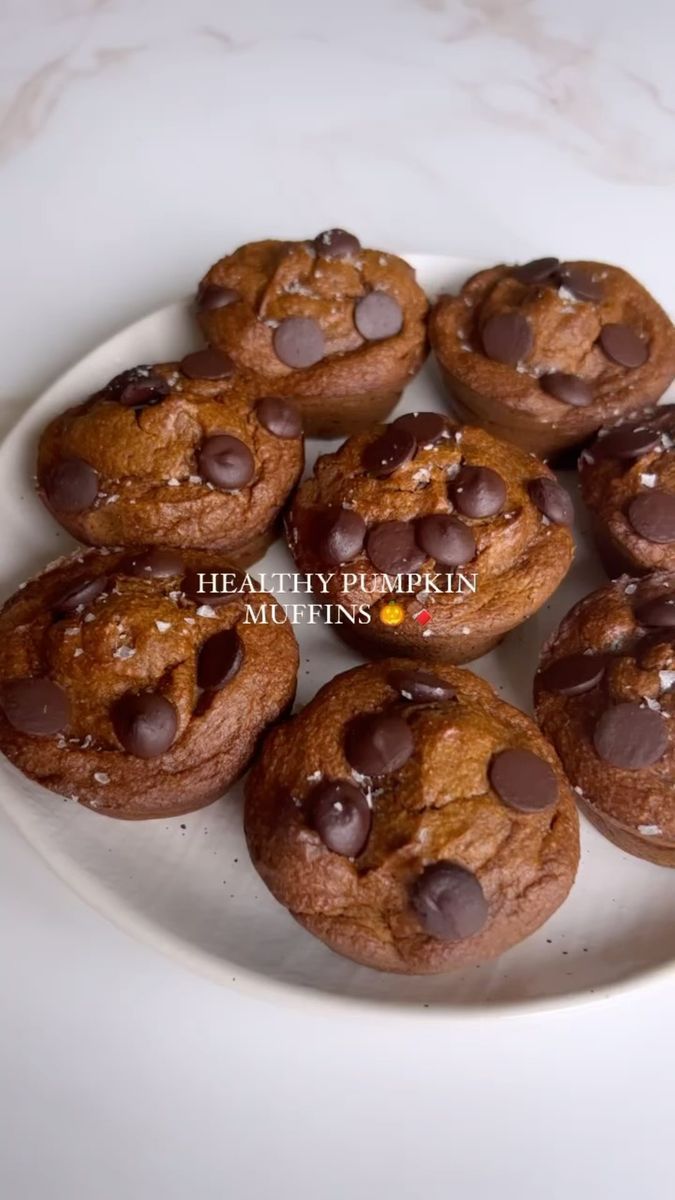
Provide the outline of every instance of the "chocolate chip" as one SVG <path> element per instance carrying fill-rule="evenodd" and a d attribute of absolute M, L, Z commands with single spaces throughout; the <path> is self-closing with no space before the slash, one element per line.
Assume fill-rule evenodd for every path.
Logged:
<path fill-rule="evenodd" d="M 367 845 L 372 823 L 372 814 L 366 798 L 362 791 L 348 781 L 338 780 L 324 780 L 313 787 L 306 800 L 309 825 L 316 830 L 325 846 L 335 853 L 352 858 L 361 854 Z"/>
<path fill-rule="evenodd" d="M 403 324 L 403 315 L 401 307 L 396 299 L 385 292 L 376 290 L 367 294 L 356 303 L 354 311 L 354 323 L 359 333 L 365 340 L 372 341 L 381 340 L 395 336 L 401 331 Z"/>
<path fill-rule="evenodd" d="M 372 713 L 359 715 L 351 719 L 346 729 L 344 747 L 345 756 L 351 767 L 360 774 L 369 777 L 377 777 L 399 770 L 412 755 L 414 748 L 413 736 L 407 723 L 397 714 Z"/>
<path fill-rule="evenodd" d="M 432 514 L 418 519 L 416 527 L 416 539 L 423 551 L 440 565 L 453 567 L 463 565 L 471 561 L 476 552 L 476 542 L 472 530 L 460 520 L 448 514 Z"/>
<path fill-rule="evenodd" d="M 654 449 L 659 444 L 661 435 L 659 430 L 650 425 L 631 423 L 616 427 L 603 436 L 598 438 L 593 447 L 593 453 L 596 457 L 624 459 L 628 460 L 638 458 Z"/>
<path fill-rule="evenodd" d="M 598 302 L 602 300 L 604 292 L 602 282 L 594 278 L 590 270 L 574 264 L 567 264 L 563 263 L 558 273 L 558 283 L 580 300 L 592 302 Z"/>
<path fill-rule="evenodd" d="M 448 683 L 437 675 L 422 670 L 402 669 L 388 671 L 387 680 L 403 699 L 420 703 L 432 703 L 456 699 L 455 689 Z"/>
<path fill-rule="evenodd" d="M 416 451 L 416 442 L 414 436 L 404 428 L 392 425 L 387 428 L 385 432 L 374 441 L 366 445 L 362 454 L 362 465 L 367 472 L 377 478 L 384 478 L 392 474 L 401 466 L 412 459 Z"/>
<path fill-rule="evenodd" d="M 211 636 L 200 648 L 197 666 L 197 682 L 199 687 L 208 690 L 220 690 L 238 673 L 243 661 L 243 646 L 236 629 L 225 629 Z"/>
<path fill-rule="evenodd" d="M 92 578 L 84 578 L 71 585 L 64 593 L 57 598 L 52 607 L 56 611 L 60 613 L 70 613 L 75 611 L 80 607 L 88 606 L 100 595 L 105 591 L 109 580 L 105 575 Z"/>
<path fill-rule="evenodd" d="M 498 473 L 490 468 L 467 465 L 462 467 L 449 486 L 449 493 L 456 508 L 465 516 L 472 518 L 482 518 L 494 516 L 502 510 L 506 502 L 507 492 L 505 482 Z"/>
<path fill-rule="evenodd" d="M 522 749 L 509 749 L 496 754 L 492 759 L 489 770 L 490 783 L 500 798 L 507 806 L 522 812 L 531 813 L 547 808 L 556 803 L 558 796 L 558 783 L 555 773 L 548 763 L 530 751 Z"/>
<path fill-rule="evenodd" d="M 366 524 L 362 517 L 354 510 L 337 507 L 329 507 L 317 515 L 317 544 L 319 556 L 324 564 L 337 566 L 352 560 L 361 553 L 366 535 Z"/>
<path fill-rule="evenodd" d="M 80 458 L 70 458 L 59 463 L 50 471 L 45 484 L 45 494 L 52 508 L 69 513 L 79 513 L 90 507 L 98 497 L 99 477 L 94 468 Z"/>
<path fill-rule="evenodd" d="M 415 440 L 418 446 L 424 448 L 436 444 L 448 430 L 448 421 L 437 413 L 424 411 L 404 414 L 393 421 L 393 427 L 405 429 Z"/>
<path fill-rule="evenodd" d="M 319 233 L 312 243 L 318 257 L 330 260 L 357 257 L 361 251 L 361 244 L 355 236 L 342 229 L 336 228 Z"/>
<path fill-rule="evenodd" d="M 180 369 L 185 376 L 192 379 L 201 379 L 216 380 L 228 378 L 234 374 L 236 368 L 232 358 L 213 347 L 206 348 L 190 353 L 181 360 Z"/>
<path fill-rule="evenodd" d="M 300 415 L 294 405 L 280 398 L 270 396 L 261 398 L 256 405 L 255 411 L 258 420 L 268 432 L 281 439 L 291 439 L 300 437 L 302 433 L 302 423 Z"/>
<path fill-rule="evenodd" d="M 572 502 L 570 497 L 563 487 L 555 480 L 544 477 L 540 477 L 528 483 L 528 492 L 532 501 L 542 514 L 551 522 L 558 525 L 569 526 L 573 524 L 574 514 Z"/>
<path fill-rule="evenodd" d="M 675 541 L 675 494 L 654 489 L 638 494 L 629 504 L 627 512 L 629 522 L 636 533 L 650 542 L 657 544 L 665 544 Z"/>
<path fill-rule="evenodd" d="M 606 356 L 619 365 L 629 368 L 636 368 L 644 364 L 649 356 L 649 344 L 638 335 L 633 329 L 626 325 L 617 323 L 610 323 L 602 327 L 599 337 L 600 346 Z"/>
<path fill-rule="evenodd" d="M 69 716 L 69 702 L 65 691 L 57 684 L 46 678 L 20 678 L 4 682 L 0 688 L 0 704 L 8 721 L 18 732 L 33 736 L 48 737 L 63 731 L 68 726 Z"/>
<path fill-rule="evenodd" d="M 241 597 L 241 590 L 246 578 L 242 572 L 234 568 L 223 566 L 219 571 L 214 573 L 211 568 L 190 568 L 186 573 L 181 583 L 181 590 L 186 597 L 198 606 L 207 605 L 214 608 L 231 603 Z M 227 589 L 214 592 L 210 591 L 211 577 L 215 573 L 217 587 Z M 200 574 L 206 586 L 200 591 Z M 220 579 L 221 574 L 225 576 L 224 580 Z"/>
<path fill-rule="evenodd" d="M 647 627 L 666 628 L 675 627 L 675 595 L 666 594 L 650 599 L 636 608 L 635 615 L 640 624 Z"/>
<path fill-rule="evenodd" d="M 667 749 L 668 741 L 666 722 L 659 713 L 648 708 L 643 708 L 637 703 L 621 703 L 606 710 L 596 725 L 593 736 L 594 747 L 599 757 L 611 766 L 632 770 L 639 770 L 650 765 L 660 759 Z"/>
<path fill-rule="evenodd" d="M 239 292 L 232 288 L 215 284 L 201 284 L 198 290 L 197 297 L 197 307 L 201 310 L 213 310 L 228 306 L 240 300 L 241 296 Z"/>
<path fill-rule="evenodd" d="M 168 578 L 181 575 L 184 570 L 183 560 L 177 552 L 171 549 L 158 547 L 130 557 L 121 564 L 119 569 L 125 573 L 142 578 Z"/>
<path fill-rule="evenodd" d="M 528 356 L 533 346 L 533 335 L 528 319 L 519 312 L 497 313 L 486 321 L 480 333 L 484 352 L 489 358 L 514 367 Z"/>
<path fill-rule="evenodd" d="M 424 561 L 424 554 L 416 542 L 414 528 L 410 522 L 391 520 L 377 524 L 369 530 L 366 539 L 366 550 L 370 560 L 377 570 L 390 574 L 414 572 Z"/>
<path fill-rule="evenodd" d="M 212 483 L 221 490 L 235 491 L 250 484 L 255 474 L 255 462 L 251 451 L 240 439 L 228 434 L 220 434 L 206 439 L 198 452 L 198 472 L 204 480 Z"/>
<path fill-rule="evenodd" d="M 174 741 L 178 726 L 177 712 L 173 704 L 163 696 L 155 693 L 146 692 L 138 694 L 127 693 L 114 703 L 111 713 L 113 729 L 124 750 L 136 757 L 147 759 L 158 757 L 167 751 Z"/>
<path fill-rule="evenodd" d="M 587 692 L 596 687 L 603 677 L 606 667 L 606 659 L 604 655 L 587 655 L 580 653 L 558 659 L 540 673 L 539 682 L 544 689 L 564 696 L 576 696 Z"/>
<path fill-rule="evenodd" d="M 308 317 L 289 317 L 280 322 L 273 335 L 274 350 L 278 359 L 287 366 L 296 369 L 307 368 L 321 361 L 325 352 L 325 341 L 322 329 L 316 321 Z"/>
<path fill-rule="evenodd" d="M 555 275 L 560 264 L 558 257 L 542 257 L 514 267 L 511 273 L 519 282 L 526 284 L 546 282 Z"/>
<path fill-rule="evenodd" d="M 485 925 L 488 918 L 488 904 L 479 881 L 473 873 L 457 864 L 449 862 L 439 862 L 427 865 L 413 884 L 410 893 L 411 904 L 422 927 L 431 937 L 446 941 L 462 941 L 478 934 Z"/>
<path fill-rule="evenodd" d="M 170 394 L 171 388 L 166 379 L 152 373 L 152 368 L 148 366 L 139 366 L 119 374 L 111 380 L 103 390 L 101 395 L 126 407 L 140 409 L 154 405 Z"/>
<path fill-rule="evenodd" d="M 544 375 L 540 379 L 540 386 L 546 393 L 562 403 L 577 407 L 585 407 L 593 402 L 593 394 L 589 385 L 577 375 L 555 371 Z"/>

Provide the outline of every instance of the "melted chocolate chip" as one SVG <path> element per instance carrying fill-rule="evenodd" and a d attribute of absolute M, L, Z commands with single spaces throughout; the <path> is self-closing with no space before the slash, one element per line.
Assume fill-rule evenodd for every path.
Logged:
<path fill-rule="evenodd" d="M 462 515 L 472 518 L 482 518 L 494 516 L 502 510 L 506 502 L 507 492 L 505 482 L 498 473 L 490 468 L 468 465 L 461 468 L 449 485 L 449 494 L 455 506 Z"/>
<path fill-rule="evenodd" d="M 88 606 L 100 595 L 104 592 L 108 584 L 108 578 L 104 575 L 92 578 L 84 578 L 71 585 L 63 594 L 56 599 L 53 608 L 56 612 L 63 613 L 75 612 L 78 608 Z"/>
<path fill-rule="evenodd" d="M 18 732 L 32 736 L 49 737 L 63 731 L 68 725 L 70 710 L 68 698 L 64 690 L 57 684 L 46 678 L 20 678 L 4 682 L 0 687 L 0 705 L 8 721 Z"/>
<path fill-rule="evenodd" d="M 516 312 L 494 314 L 485 323 L 481 332 L 481 337 L 484 353 L 491 359 L 508 365 L 515 366 L 528 356 L 533 346 L 533 336 L 529 321 L 523 314 Z"/>
<path fill-rule="evenodd" d="M 361 336 L 368 341 L 374 341 L 386 339 L 397 335 L 403 327 L 403 314 L 399 303 L 394 297 L 385 292 L 376 290 L 369 293 L 356 303 L 354 311 L 354 323 Z"/>
<path fill-rule="evenodd" d="M 418 703 L 434 703 L 456 699 L 455 689 L 443 679 L 433 673 L 421 670 L 403 669 L 396 669 L 388 672 L 387 680 L 403 699 Z"/>
<path fill-rule="evenodd" d="M 613 428 L 606 434 L 598 438 L 593 447 L 593 454 L 597 457 L 625 460 L 636 459 L 649 452 L 659 444 L 661 433 L 651 425 L 635 423 L 630 423 Z"/>
<path fill-rule="evenodd" d="M 401 768 L 412 754 L 414 749 L 413 736 L 407 723 L 397 714 L 372 713 L 359 715 L 351 719 L 345 731 L 344 754 L 351 767 L 361 775 L 369 777 L 377 777 L 388 774 Z"/>
<path fill-rule="evenodd" d="M 629 505 L 627 513 L 629 522 L 636 533 L 650 542 L 656 544 L 667 544 L 675 541 L 675 494 L 654 489 L 636 495 Z"/>
<path fill-rule="evenodd" d="M 199 687 L 210 691 L 222 689 L 239 671 L 243 661 L 244 653 L 243 646 L 236 629 L 225 629 L 211 636 L 200 648 L 197 666 L 197 682 Z"/>
<path fill-rule="evenodd" d="M 113 729 L 124 750 L 136 757 L 147 759 L 158 757 L 167 751 L 174 741 L 178 726 L 177 712 L 173 704 L 165 697 L 155 693 L 144 692 L 139 694 L 127 693 L 114 703 L 111 713 Z"/>
<path fill-rule="evenodd" d="M 452 567 L 466 565 L 476 554 L 476 542 L 472 530 L 460 520 L 448 514 L 432 514 L 418 519 L 416 527 L 416 539 L 425 554 L 434 559 L 439 565 Z"/>
<path fill-rule="evenodd" d="M 215 284 L 204 284 L 199 287 L 197 298 L 197 307 L 203 311 L 213 310 L 228 306 L 240 300 L 241 296 L 239 292 L 232 288 Z"/>
<path fill-rule="evenodd" d="M 448 430 L 448 421 L 440 415 L 433 412 L 424 411 L 404 414 L 393 421 L 393 427 L 405 429 L 415 440 L 418 446 L 424 448 L 436 444 Z"/>
<path fill-rule="evenodd" d="M 342 259 L 357 257 L 361 251 L 361 244 L 355 236 L 340 228 L 335 228 L 319 233 L 312 243 L 318 257 L 329 260 Z"/>
<path fill-rule="evenodd" d="M 232 359 L 227 355 L 213 347 L 207 347 L 184 356 L 180 364 L 180 370 L 187 377 L 193 379 L 201 379 L 216 380 L 228 378 L 234 374 L 236 368 Z"/>
<path fill-rule="evenodd" d="M 362 465 L 367 472 L 377 478 L 384 478 L 392 474 L 401 466 L 412 459 L 416 451 L 416 442 L 414 436 L 404 428 L 400 426 L 391 425 L 374 441 L 365 446 L 362 456 Z"/>
<path fill-rule="evenodd" d="M 548 520 L 557 525 L 568 526 L 572 525 L 574 517 L 574 512 L 571 498 L 561 485 L 555 480 L 544 477 L 540 477 L 528 483 L 528 492 L 532 501 L 539 510 Z"/>
<path fill-rule="evenodd" d="M 224 587 L 228 589 L 211 592 L 210 587 L 213 572 L 212 568 L 192 568 L 187 571 L 181 582 L 181 590 L 186 597 L 198 606 L 205 605 L 215 608 L 231 603 L 236 600 L 241 598 L 241 590 L 246 578 L 242 572 L 234 568 L 225 566 L 215 573 L 217 577 L 215 581 L 218 587 Z M 203 576 L 204 589 L 200 591 L 200 575 Z M 223 581 L 220 577 L 221 573 L 226 577 Z"/>
<path fill-rule="evenodd" d="M 299 412 L 291 403 L 276 397 L 268 396 L 260 399 L 257 403 L 255 409 L 257 419 L 270 434 L 282 439 L 291 439 L 300 437 L 302 433 L 302 422 Z"/>
<path fill-rule="evenodd" d="M 556 803 L 558 796 L 558 783 L 555 773 L 548 763 L 532 752 L 522 749 L 508 749 L 497 754 L 493 757 L 489 770 L 490 783 L 501 800 L 508 806 L 521 812 L 532 813 L 547 808 Z"/>
<path fill-rule="evenodd" d="M 317 545 L 319 557 L 325 564 L 337 566 L 352 560 L 361 553 L 366 535 L 366 524 L 362 517 L 355 510 L 331 507 L 317 515 Z"/>
<path fill-rule="evenodd" d="M 124 573 L 143 578 L 168 578 L 180 575 L 184 572 L 184 563 L 178 552 L 168 548 L 162 548 L 156 547 L 124 560 L 119 569 Z"/>
<path fill-rule="evenodd" d="M 250 484 L 255 475 L 255 463 L 251 450 L 239 439 L 227 433 L 208 438 L 202 445 L 198 454 L 198 470 L 202 478 L 224 491 L 236 491 Z"/>
<path fill-rule="evenodd" d="M 58 463 L 50 472 L 45 483 L 45 495 L 52 508 L 69 513 L 79 513 L 90 507 L 98 497 L 99 477 L 94 468 L 80 458 L 70 458 Z"/>
<path fill-rule="evenodd" d="M 369 530 L 366 539 L 366 550 L 370 560 L 377 570 L 390 574 L 397 574 L 413 572 L 423 563 L 425 555 L 417 544 L 413 525 L 409 522 L 390 520 L 376 525 Z"/>
<path fill-rule="evenodd" d="M 348 781 L 340 780 L 323 780 L 312 789 L 307 798 L 308 823 L 315 829 L 325 846 L 334 853 L 353 858 L 361 854 L 367 845 L 372 823 L 372 814 L 366 798 L 362 791 Z"/>
<path fill-rule="evenodd" d="M 562 403 L 577 407 L 585 407 L 593 402 L 593 394 L 589 385 L 577 375 L 554 371 L 540 377 L 540 386 L 546 393 Z"/>
<path fill-rule="evenodd" d="M 550 664 L 539 676 L 539 682 L 545 690 L 565 696 L 575 696 L 588 692 L 598 685 L 604 674 L 606 667 L 606 657 L 602 655 L 587 655 L 580 653 L 561 658 Z"/>
<path fill-rule="evenodd" d="M 636 618 L 643 626 L 650 627 L 672 629 L 675 625 L 675 594 L 666 594 L 651 599 L 638 606 L 635 611 Z"/>
<path fill-rule="evenodd" d="M 511 273 L 518 281 L 525 284 L 540 283 L 553 279 L 560 265 L 558 257 L 542 257 L 514 267 Z"/>
<path fill-rule="evenodd" d="M 611 766 L 632 770 L 640 770 L 659 760 L 666 751 L 668 744 L 667 723 L 658 712 L 642 707 L 637 703 L 620 703 L 606 710 L 597 723 L 593 736 L 594 747 L 599 757 Z"/>
<path fill-rule="evenodd" d="M 641 338 L 632 328 L 626 325 L 617 323 L 611 323 L 602 327 L 599 337 L 599 343 L 604 354 L 615 363 L 630 369 L 636 368 L 644 364 L 649 356 L 649 343 Z"/>
<path fill-rule="evenodd" d="M 438 862 L 426 866 L 413 884 L 410 893 L 411 905 L 424 931 L 434 938 L 450 942 L 465 940 L 479 933 L 488 920 L 488 904 L 479 881 L 473 873 L 457 864 L 449 862 Z"/>
<path fill-rule="evenodd" d="M 288 367 L 295 369 L 307 368 L 316 364 L 325 356 L 325 339 L 320 325 L 314 319 L 307 317 L 289 317 L 280 322 L 273 335 L 273 346 L 277 358 Z"/>
<path fill-rule="evenodd" d="M 167 381 L 161 377 L 152 373 L 152 367 L 140 366 L 121 373 L 112 379 L 101 393 L 103 397 L 114 401 L 125 407 L 140 409 L 155 405 L 170 394 L 171 388 Z"/>
<path fill-rule="evenodd" d="M 598 302 L 602 300 L 604 292 L 602 282 L 594 278 L 590 270 L 577 265 L 563 263 L 558 273 L 558 283 L 579 299 L 590 302 Z"/>

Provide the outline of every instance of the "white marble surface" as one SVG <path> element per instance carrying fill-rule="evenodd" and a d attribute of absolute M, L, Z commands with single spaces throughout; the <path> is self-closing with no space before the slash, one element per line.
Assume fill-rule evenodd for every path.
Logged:
<path fill-rule="evenodd" d="M 0 170 L 2 335 L 1 428 L 63 366 L 124 322 L 189 289 L 205 264 L 232 244 L 254 235 L 309 235 L 336 222 L 385 247 L 463 253 L 491 260 L 550 252 L 616 260 L 633 267 L 661 296 L 672 296 L 675 177 L 675 10 L 670 0 L 340 0 L 5 0 L 0 6 Z M 323 1200 L 377 1196 L 399 1200 L 587 1195 L 660 1197 L 670 1160 L 673 980 L 595 1008 L 526 1020 L 410 1023 L 360 1016 L 336 1025 L 319 1015 L 279 1010 L 193 978 L 110 927 L 68 893 L 5 824 L 0 827 L 0 1192 L 10 1200 L 91 1196 L 96 1200 L 208 1200 L 225 1195 Z"/>

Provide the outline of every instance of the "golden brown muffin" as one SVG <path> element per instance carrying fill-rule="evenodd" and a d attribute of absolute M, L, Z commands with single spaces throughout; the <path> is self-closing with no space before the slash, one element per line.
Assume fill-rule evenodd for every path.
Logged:
<path fill-rule="evenodd" d="M 675 406 L 669 405 L 632 414 L 629 420 L 603 429 L 591 447 L 583 451 L 579 461 L 582 495 L 591 512 L 598 550 L 608 572 L 613 578 L 625 572 L 637 574 L 658 569 L 675 569 Z"/>
<path fill-rule="evenodd" d="M 499 266 L 479 272 L 467 281 L 457 296 L 441 295 L 430 318 L 430 337 L 455 408 L 463 419 L 480 423 L 491 432 L 547 459 L 582 443 L 611 418 L 657 400 L 675 377 L 675 332 L 669 318 L 649 293 L 623 269 L 594 262 L 564 262 L 548 257 L 519 266 Z"/>
<path fill-rule="evenodd" d="M 553 592 L 569 569 L 574 550 L 571 501 L 550 470 L 538 460 L 474 427 L 458 427 L 437 413 L 405 414 L 395 421 L 349 439 L 337 452 L 319 457 L 313 477 L 300 486 L 287 517 L 287 536 L 299 569 L 328 576 L 324 592 L 316 598 L 347 609 L 348 613 L 328 612 L 337 630 L 369 655 L 398 654 L 437 661 L 466 662 L 488 652 L 508 632 L 536 611 Z"/>
<path fill-rule="evenodd" d="M 299 657 L 291 624 L 255 624 L 246 617 L 271 597 L 237 591 L 237 572 L 231 572 L 230 591 L 207 599 L 199 593 L 199 572 L 228 572 L 227 564 L 201 552 L 154 548 L 125 552 L 89 549 L 59 560 L 14 594 L 0 612 L 0 750 L 29 778 L 102 814 L 131 819 L 172 816 L 197 809 L 216 800 L 247 766 L 262 732 L 293 702 Z"/>
<path fill-rule="evenodd" d="M 426 330 L 427 301 L 410 265 L 393 254 L 363 249 L 355 236 L 335 228 L 318 235 L 313 241 L 289 242 L 269 240 L 246 244 L 211 267 L 199 285 L 197 300 L 198 318 L 207 340 L 231 356 L 239 368 L 262 375 L 274 393 L 292 400 L 300 409 L 307 435 L 333 437 L 363 429 L 386 416 L 427 355 Z"/>
<path fill-rule="evenodd" d="M 612 841 L 630 853 L 664 866 L 675 866 L 675 692 L 675 572 L 659 572 L 640 580 L 624 577 L 592 593 L 573 608 L 545 646 L 535 684 L 536 714 L 543 732 L 553 742 L 582 807 L 593 823 Z"/>
<path fill-rule="evenodd" d="M 96 545 L 154 545 L 207 548 L 226 552 L 231 562 L 244 566 L 258 559 L 277 534 L 278 515 L 302 471 L 304 458 L 300 415 L 286 400 L 266 395 L 259 382 L 237 374 L 230 359 L 208 348 L 186 356 L 180 363 L 136 367 L 119 375 L 89 399 L 54 418 L 41 435 L 38 454 L 38 487 L 41 498 L 60 524 L 81 541 Z"/>
<path fill-rule="evenodd" d="M 465 670 L 444 666 L 429 674 L 416 661 L 392 660 L 348 670 L 323 687 L 309 706 L 268 736 L 246 788 L 245 829 L 252 860 L 271 892 L 305 928 L 341 954 L 367 966 L 403 973 L 435 973 L 495 958 L 542 925 L 568 895 L 578 864 L 578 820 L 572 793 L 553 750 L 526 715 L 499 700 L 487 683 Z"/>

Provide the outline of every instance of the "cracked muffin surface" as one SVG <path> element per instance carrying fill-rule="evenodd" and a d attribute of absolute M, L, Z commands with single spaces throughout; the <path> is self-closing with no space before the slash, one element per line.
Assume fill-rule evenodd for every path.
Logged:
<path fill-rule="evenodd" d="M 406 973 L 433 973 L 492 959 L 537 929 L 563 901 L 574 880 L 578 859 L 578 820 L 572 793 L 553 750 L 527 716 L 498 699 L 489 685 L 466 670 L 444 666 L 429 672 L 417 661 L 396 659 L 354 668 L 328 682 L 304 710 L 269 734 L 246 786 L 245 828 L 252 861 L 273 894 L 305 928 L 338 952 L 370 967 Z"/>

